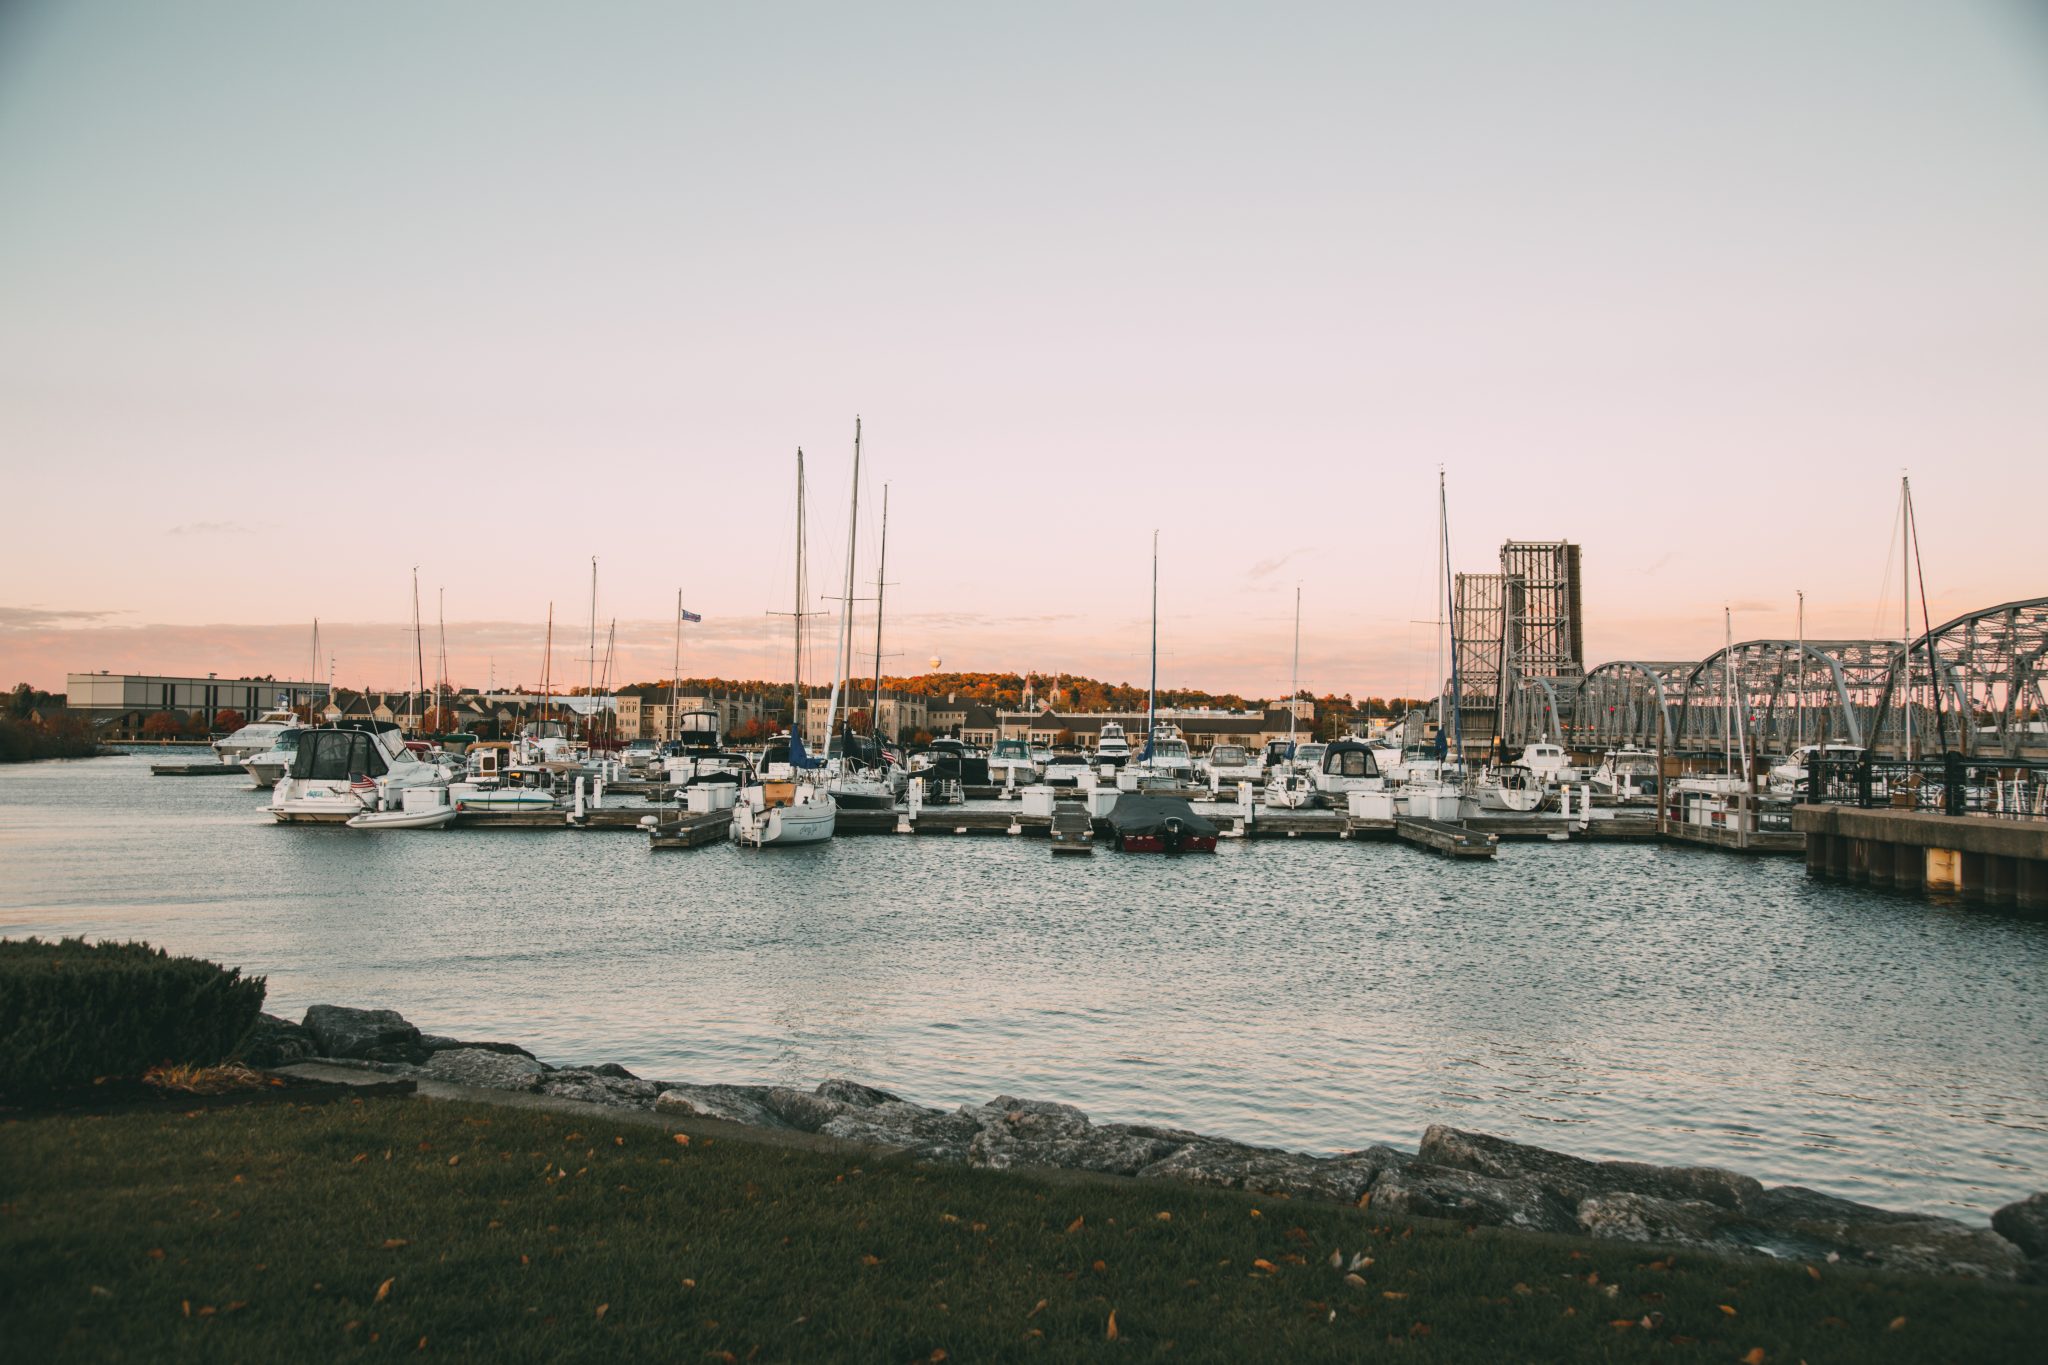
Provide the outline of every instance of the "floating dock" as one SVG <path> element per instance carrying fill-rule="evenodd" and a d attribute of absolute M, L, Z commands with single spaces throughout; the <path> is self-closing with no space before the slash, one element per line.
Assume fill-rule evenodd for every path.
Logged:
<path fill-rule="evenodd" d="M 1403 840 L 1453 858 L 1491 858 L 1496 855 L 1499 841 L 1496 835 L 1477 832 L 1463 825 L 1434 820 L 1402 817 L 1394 821 L 1397 834 Z"/>
<path fill-rule="evenodd" d="M 153 776 L 185 777 L 246 775 L 243 765 L 214 762 L 195 762 L 191 763 L 170 763 L 152 764 L 150 770 Z"/>
<path fill-rule="evenodd" d="M 733 817 L 732 809 L 701 813 L 682 813 L 679 817 L 664 820 L 650 830 L 650 848 L 656 850 L 693 848 L 726 840 Z"/>

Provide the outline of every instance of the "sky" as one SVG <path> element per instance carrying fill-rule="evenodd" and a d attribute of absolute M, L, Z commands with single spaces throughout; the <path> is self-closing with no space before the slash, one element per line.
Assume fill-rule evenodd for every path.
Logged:
<path fill-rule="evenodd" d="M 599 558 L 598 632 L 617 620 L 621 679 L 668 674 L 677 594 L 705 620 L 683 635 L 684 673 L 787 677 L 798 446 L 806 453 L 812 603 L 842 595 L 854 422 L 864 425 L 857 597 L 872 598 L 881 485 L 889 495 L 886 667 L 1063 671 L 1143 683 L 1157 529 L 1161 683 L 1276 696 L 1288 686 L 1295 588 L 1302 594 L 1300 682 L 1320 692 L 1427 694 L 1435 671 L 1439 467 L 1447 485 L 1453 568 L 1489 572 L 1506 537 L 1582 543 L 1588 660 L 1701 658 L 1723 639 L 1791 635 L 1802 589 L 1809 639 L 1898 633 L 1897 482 L 1911 472 L 1931 619 L 2048 591 L 2048 8 L 2036 0 L 1725 0 L 1721 3 L 937 4 L 0 3 L 0 679 L 60 688 L 67 670 L 306 674 L 314 618 L 336 683 L 401 687 L 411 675 L 414 566 L 434 659 L 441 601 L 456 682 L 538 683 L 552 602 L 558 683 L 588 670 L 591 557 Z M 855 666 L 872 669 L 872 602 L 859 601 Z M 834 667 L 824 619 L 806 673 Z"/>

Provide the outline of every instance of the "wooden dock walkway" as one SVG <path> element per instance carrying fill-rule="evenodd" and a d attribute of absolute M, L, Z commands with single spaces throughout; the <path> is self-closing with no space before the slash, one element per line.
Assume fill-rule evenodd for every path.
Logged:
<path fill-rule="evenodd" d="M 196 762 L 192 763 L 168 763 L 152 764 L 150 769 L 153 776 L 184 777 L 244 775 L 246 770 L 240 765 L 215 762 Z"/>
<path fill-rule="evenodd" d="M 1498 838 L 1491 834 L 1480 833 L 1458 824 L 1433 820 L 1402 817 L 1395 822 L 1398 835 L 1401 839 L 1454 858 L 1492 858 L 1497 854 Z"/>
<path fill-rule="evenodd" d="M 665 819 L 650 831 L 650 848 L 654 850 L 685 849 L 726 841 L 733 817 L 732 809 L 718 811 L 699 813 L 683 812 L 673 818 Z"/>

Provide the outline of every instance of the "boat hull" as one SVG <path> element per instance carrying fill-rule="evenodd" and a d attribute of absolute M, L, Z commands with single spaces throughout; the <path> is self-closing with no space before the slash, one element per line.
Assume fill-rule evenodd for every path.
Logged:
<path fill-rule="evenodd" d="M 1217 836 L 1189 834 L 1176 841 L 1160 835 L 1130 835 L 1120 837 L 1118 847 L 1123 852 L 1176 854 L 1191 852 L 1216 852 Z"/>
<path fill-rule="evenodd" d="M 730 835 L 735 842 L 754 847 L 781 847 L 820 843 L 830 840 L 836 832 L 837 803 L 828 800 L 804 802 L 759 810 L 747 805 L 736 806 Z"/>
<path fill-rule="evenodd" d="M 348 827 L 356 829 L 379 830 L 430 829 L 447 827 L 455 818 L 458 811 L 451 805 L 422 811 L 399 810 L 361 813 L 345 821 Z"/>

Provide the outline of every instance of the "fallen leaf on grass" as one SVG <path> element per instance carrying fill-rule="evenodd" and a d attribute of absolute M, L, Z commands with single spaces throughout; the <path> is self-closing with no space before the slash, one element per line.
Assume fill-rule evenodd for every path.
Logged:
<path fill-rule="evenodd" d="M 1741 1358 L 1743 1365 L 1764 1365 L 1766 1354 L 1762 1347 L 1754 1347 Z"/>
<path fill-rule="evenodd" d="M 608 1303 L 600 1303 L 595 1310 L 595 1317 L 600 1320 L 607 1314 L 609 1306 Z"/>
<path fill-rule="evenodd" d="M 1256 1258 L 1253 1263 L 1255 1268 L 1271 1273 L 1277 1273 L 1277 1268 L 1272 1262 L 1262 1258 Z"/>
<path fill-rule="evenodd" d="M 401 1248 L 409 1244 L 408 1239 L 398 1238 L 388 1238 L 382 1244 L 382 1248 L 388 1250 Z"/>
<path fill-rule="evenodd" d="M 1374 1258 L 1361 1252 L 1353 1254 L 1346 1269 L 1354 1271 L 1369 1267 L 1374 1264 Z"/>
<path fill-rule="evenodd" d="M 861 1265 L 869 1267 L 878 1266 L 881 1262 L 880 1258 L 872 1254 L 864 1254 L 861 1258 Z"/>
<path fill-rule="evenodd" d="M 110 1298 L 114 1297 L 113 1291 L 103 1286 L 95 1284 L 89 1287 L 89 1291 L 92 1297 Z"/>
<path fill-rule="evenodd" d="M 1907 1318 L 1902 1315 L 1893 1319 L 1888 1325 L 1888 1330 L 1897 1331 L 1905 1327 L 1907 1323 Z"/>
<path fill-rule="evenodd" d="M 380 1284 L 375 1293 L 372 1303 L 380 1303 L 388 1297 L 395 1282 L 395 1278 L 388 1278 Z"/>
<path fill-rule="evenodd" d="M 676 1145 L 688 1147 L 691 1140 L 689 1134 L 678 1132 L 673 1135 L 673 1139 Z"/>
<path fill-rule="evenodd" d="M 1106 1262 L 1101 1259 L 1097 1259 L 1092 1264 L 1091 1268 L 1095 1273 L 1100 1274 L 1105 1273 L 1107 1269 Z"/>
<path fill-rule="evenodd" d="M 1085 1216 L 1078 1216 L 1065 1228 L 1066 1232 L 1070 1234 L 1081 1230 L 1084 1226 L 1085 1220 Z"/>
<path fill-rule="evenodd" d="M 682 1287 L 686 1289 L 694 1289 L 696 1286 L 696 1280 L 689 1278 L 682 1278 L 681 1283 Z"/>
<path fill-rule="evenodd" d="M 164 1250 L 160 1248 L 154 1248 L 147 1253 L 150 1258 L 154 1260 L 164 1260 L 166 1254 Z"/>
<path fill-rule="evenodd" d="M 1119 1339 L 1119 1334 L 1115 1312 L 1113 1309 L 1108 1316 L 1105 1333 L 1106 1339 L 1113 1341 Z"/>
<path fill-rule="evenodd" d="M 1156 1221 L 1169 1222 L 1173 1219 L 1170 1211 L 1161 1211 L 1155 1215 Z"/>
<path fill-rule="evenodd" d="M 1722 1304 L 1717 1307 L 1724 1314 L 1732 1317 L 1737 1315 L 1737 1311 L 1732 1305 Z"/>
<path fill-rule="evenodd" d="M 1049 1304 L 1049 1300 L 1041 1298 L 1027 1314 L 1027 1321 L 1034 1317 L 1040 1312 L 1047 1308 Z"/>
<path fill-rule="evenodd" d="M 1821 1278 L 1821 1274 L 1817 1268 L 1810 1264 L 1805 1266 L 1806 1273 L 1814 1280 L 1818 1282 Z"/>
<path fill-rule="evenodd" d="M 1626 1318 L 1611 1320 L 1610 1326 L 1618 1330 L 1624 1330 L 1632 1327 L 1636 1325 L 1634 1320 Z"/>
<path fill-rule="evenodd" d="M 1355 1273 L 1347 1273 L 1344 1277 L 1344 1282 L 1356 1288 L 1368 1288 L 1368 1282 L 1361 1276 Z"/>
<path fill-rule="evenodd" d="M 1408 1296 L 1406 1292 L 1402 1291 L 1383 1291 L 1383 1298 L 1390 1300 L 1403 1300 Z"/>

